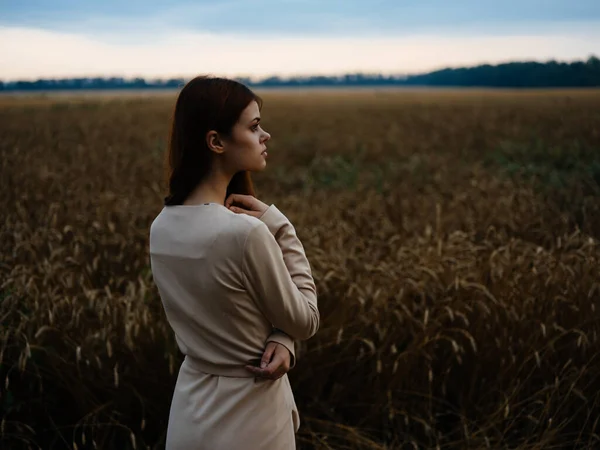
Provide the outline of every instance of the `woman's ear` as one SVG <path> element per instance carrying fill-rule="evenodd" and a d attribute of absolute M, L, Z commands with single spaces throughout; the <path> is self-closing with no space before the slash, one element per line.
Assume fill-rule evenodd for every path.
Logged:
<path fill-rule="evenodd" d="M 207 133 L 206 138 L 206 142 L 209 149 L 217 153 L 223 153 L 224 149 L 222 140 L 217 132 L 212 130 Z"/>

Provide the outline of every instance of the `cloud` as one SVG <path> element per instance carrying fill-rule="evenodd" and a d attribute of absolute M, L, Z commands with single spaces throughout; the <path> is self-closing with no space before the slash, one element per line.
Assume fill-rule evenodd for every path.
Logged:
<path fill-rule="evenodd" d="M 190 77 L 202 73 L 226 76 L 248 76 L 259 77 L 271 75 L 336 74 L 358 72 L 393 74 L 424 72 L 442 67 L 504 62 L 514 60 L 583 59 L 600 49 L 600 31 L 581 28 L 579 32 L 514 34 L 509 36 L 418 34 L 395 37 L 321 37 L 240 35 L 162 29 L 159 33 L 152 34 L 110 33 L 110 40 L 83 34 L 19 27 L 0 27 L 0 78 L 4 80 L 99 76 L 103 77 L 114 76 L 155 78 Z"/>
<path fill-rule="evenodd" d="M 124 2 L 117 0 L 32 0 L 21 2 L 0 2 L 0 24 L 49 29 L 66 32 L 101 32 L 119 21 L 124 27 L 190 30 L 203 32 L 250 35 L 259 34 L 295 35 L 299 34 L 349 36 L 383 33 L 395 35 L 402 35 L 443 30 L 447 33 L 465 27 L 476 27 L 485 32 L 487 26 L 520 27 L 538 27 L 542 24 L 559 24 L 600 20 L 600 3 L 596 0 L 506 0 L 499 2 L 492 0 L 421 0 L 417 1 L 377 0 L 255 0 L 251 2 L 236 0 L 131 0 Z"/>

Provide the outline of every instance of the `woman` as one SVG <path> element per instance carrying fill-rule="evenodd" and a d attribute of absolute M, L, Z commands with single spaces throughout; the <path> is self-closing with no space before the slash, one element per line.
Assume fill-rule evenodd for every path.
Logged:
<path fill-rule="evenodd" d="M 272 203 L 269 207 L 255 197 L 249 173 L 265 170 L 267 156 L 265 144 L 271 136 L 260 127 L 261 99 L 245 86 L 235 81 L 221 78 L 196 77 L 184 86 L 177 99 L 171 130 L 168 164 L 169 193 L 163 208 L 151 225 L 150 236 L 151 268 L 167 318 L 174 331 L 178 347 L 186 355 L 179 371 L 171 406 L 166 441 L 166 450 L 268 450 L 295 449 L 295 435 L 300 423 L 297 409 L 286 372 L 295 365 L 294 340 L 306 340 L 315 334 L 319 326 L 316 289 L 309 263 L 292 224 Z"/>

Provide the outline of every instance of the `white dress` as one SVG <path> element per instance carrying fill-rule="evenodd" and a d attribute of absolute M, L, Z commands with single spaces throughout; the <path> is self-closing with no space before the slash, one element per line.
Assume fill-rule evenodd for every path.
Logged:
<path fill-rule="evenodd" d="M 234 213 L 216 202 L 200 205 L 165 206 L 153 222 L 150 231 L 150 252 L 152 273 L 168 320 L 174 332 L 179 348 L 186 356 L 180 368 L 170 410 L 166 446 L 167 450 L 256 450 L 295 449 L 295 435 L 301 423 L 287 374 L 277 380 L 257 378 L 244 367 L 248 362 L 259 362 L 268 341 L 279 342 L 290 350 L 295 365 L 294 340 L 306 340 L 317 332 L 320 320 L 316 288 L 304 249 L 290 221 L 272 204 L 260 218 Z"/>

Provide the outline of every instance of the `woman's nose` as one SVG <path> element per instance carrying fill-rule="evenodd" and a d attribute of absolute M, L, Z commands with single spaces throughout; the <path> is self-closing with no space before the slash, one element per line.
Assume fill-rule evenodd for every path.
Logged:
<path fill-rule="evenodd" d="M 265 142 L 269 140 L 270 140 L 271 136 L 269 133 L 265 132 L 264 134 L 263 141 Z"/>

